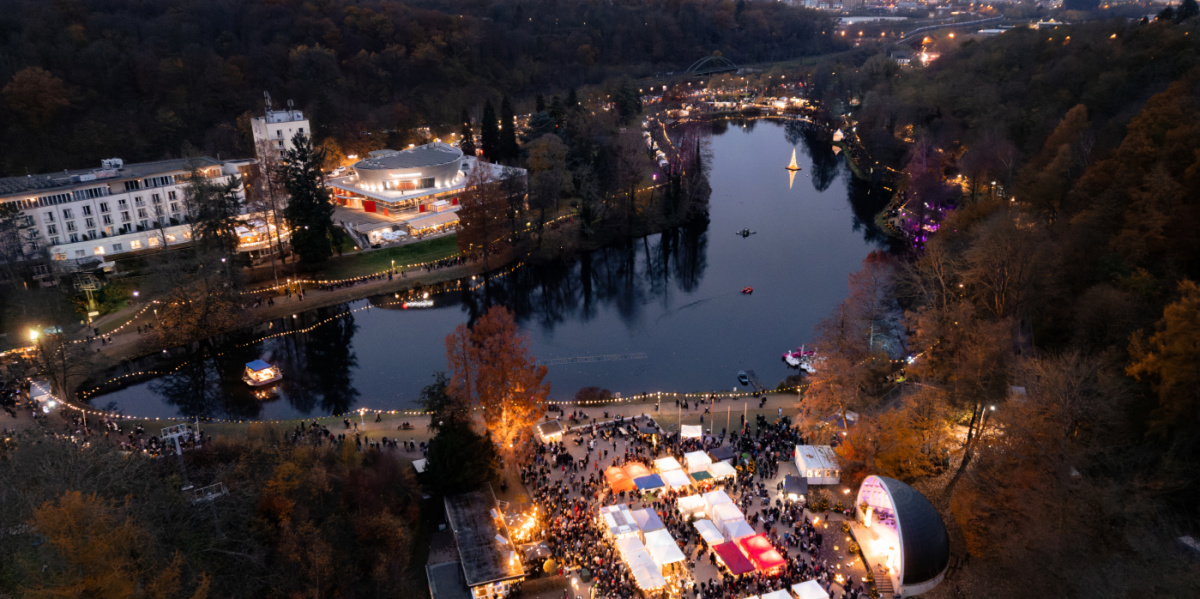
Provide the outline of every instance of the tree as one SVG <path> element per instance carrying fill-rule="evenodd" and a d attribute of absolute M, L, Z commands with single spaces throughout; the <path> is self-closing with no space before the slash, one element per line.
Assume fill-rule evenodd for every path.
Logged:
<path fill-rule="evenodd" d="M 557 214 L 559 201 L 565 188 L 570 184 L 570 174 L 566 167 L 567 147 L 557 135 L 546 134 L 529 144 L 528 166 L 530 174 L 530 205 L 539 211 L 538 221 L 539 245 L 546 218 L 546 212 L 549 207 Z"/>
<path fill-rule="evenodd" d="M 483 484 L 494 479 L 499 468 L 498 454 L 490 433 L 481 434 L 473 430 L 469 421 L 454 420 L 440 426 L 437 433 L 430 441 L 427 456 L 428 480 L 434 492 L 444 496 L 471 491 Z"/>
<path fill-rule="evenodd" d="M 284 215 L 292 231 L 292 245 L 302 263 L 311 264 L 320 263 L 332 255 L 333 249 L 340 236 L 332 221 L 334 208 L 329 199 L 329 193 L 324 184 L 324 175 L 321 169 L 324 158 L 323 152 L 314 148 L 310 138 L 299 132 L 292 140 L 294 147 L 286 152 L 280 170 L 280 176 L 290 197 L 287 205 L 284 209 Z"/>
<path fill-rule="evenodd" d="M 462 112 L 461 119 L 462 126 L 461 133 L 462 140 L 459 146 L 465 156 L 475 156 L 477 152 L 474 140 L 474 135 L 470 115 L 468 111 L 464 108 Z"/>
<path fill-rule="evenodd" d="M 515 128 L 515 114 L 509 98 L 505 96 L 502 101 L 500 115 L 499 142 L 499 154 L 501 161 L 509 163 L 516 161 L 519 156 L 520 151 L 516 137 Z"/>
<path fill-rule="evenodd" d="M 464 405 L 454 399 L 447 391 L 449 380 L 445 372 L 434 373 L 434 382 L 422 389 L 418 402 L 422 409 L 430 414 L 429 430 L 436 432 L 462 424 L 469 424 L 471 420 L 471 413 L 465 409 Z"/>
<path fill-rule="evenodd" d="M 75 386 L 80 383 L 89 368 L 92 354 L 91 349 L 86 343 L 73 341 L 61 333 L 40 336 L 36 341 L 38 348 L 36 367 L 40 372 L 46 375 L 62 398 L 67 399 L 73 397 Z"/>
<path fill-rule="evenodd" d="M 12 79 L 0 92 L 13 110 L 17 113 L 34 129 L 40 129 L 46 125 L 63 109 L 69 106 L 65 84 L 62 80 L 41 67 L 32 65 L 17 72 Z"/>
<path fill-rule="evenodd" d="M 499 161 L 502 157 L 500 139 L 500 130 L 498 121 L 495 111 L 490 100 L 487 100 L 484 105 L 481 123 L 481 148 L 484 156 L 488 161 L 495 162 Z"/>
<path fill-rule="evenodd" d="M 36 241 L 39 234 L 32 224 L 32 219 L 22 213 L 16 202 L 0 203 L 0 263 L 6 271 L 6 279 L 14 288 L 18 287 L 20 282 L 17 274 L 16 265 L 35 254 Z"/>
<path fill-rule="evenodd" d="M 1132 361 L 1126 372 L 1138 380 L 1150 383 L 1158 401 L 1158 408 L 1152 413 L 1151 430 L 1162 439 L 1173 433 L 1184 432 L 1193 436 L 1200 430 L 1200 388 L 1200 351 L 1195 340 L 1200 339 L 1200 285 L 1186 279 L 1178 284 L 1179 299 L 1166 306 L 1153 334 L 1147 338 L 1143 332 L 1136 333 L 1131 340 L 1130 351 Z"/>
<path fill-rule="evenodd" d="M 257 143 L 256 153 L 257 159 L 255 166 L 256 176 L 251 178 L 253 189 L 248 191 L 248 199 L 255 210 L 263 215 L 269 226 L 268 231 L 269 240 L 275 247 L 271 257 L 271 261 L 274 283 L 278 286 L 278 272 L 275 261 L 283 257 L 282 239 L 280 234 L 284 227 L 280 206 L 286 206 L 287 199 L 280 175 L 280 164 L 274 149 L 270 147 L 269 140 L 262 140 Z"/>
<path fill-rule="evenodd" d="M 504 233 L 504 221 L 508 207 L 507 196 L 502 185 L 492 178 L 493 166 L 482 161 L 478 161 L 469 174 L 461 198 L 457 243 L 460 253 L 473 256 L 482 256 L 484 269 L 487 270 L 491 248 Z"/>
<path fill-rule="evenodd" d="M 448 393 L 469 409 L 477 409 L 482 413 L 482 425 L 504 455 L 513 455 L 518 444 L 531 435 L 531 428 L 542 416 L 550 387 L 544 380 L 547 370 L 545 366 L 538 366 L 529 350 L 529 337 L 520 333 L 511 312 L 501 306 L 493 306 L 469 328 L 462 323 L 445 339 L 450 374 Z"/>
<path fill-rule="evenodd" d="M 198 255 L 191 259 L 176 255 L 169 256 L 158 262 L 154 272 L 152 293 L 161 297 L 162 303 L 154 312 L 158 324 L 146 339 L 153 348 L 159 349 L 208 338 L 217 333 L 234 328 L 240 323 L 240 299 L 227 279 L 227 263 L 221 263 L 219 255 Z"/>
<path fill-rule="evenodd" d="M 200 169 L 193 168 L 184 191 L 184 199 L 188 213 L 193 219 L 193 237 L 200 251 L 216 253 L 230 259 L 234 256 L 238 243 L 238 239 L 234 229 L 238 222 L 237 216 L 242 213 L 242 200 L 238 191 L 242 184 L 239 178 L 233 175 L 226 183 L 215 184 L 208 179 Z"/>
<path fill-rule="evenodd" d="M 1177 22 L 1181 23 L 1190 18 L 1200 15 L 1200 4 L 1195 0 L 1182 0 L 1174 17 Z"/>

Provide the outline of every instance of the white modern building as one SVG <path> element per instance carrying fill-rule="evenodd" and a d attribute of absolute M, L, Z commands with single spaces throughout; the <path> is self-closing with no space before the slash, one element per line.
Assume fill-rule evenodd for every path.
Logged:
<path fill-rule="evenodd" d="M 301 111 L 293 109 L 289 100 L 288 110 L 271 110 L 268 95 L 265 116 L 251 118 L 251 130 L 257 153 L 261 152 L 263 148 L 272 153 L 272 158 L 279 159 L 287 151 L 294 148 L 293 139 L 296 134 L 311 136 L 311 126 Z M 260 160 L 265 157 L 260 155 Z"/>
<path fill-rule="evenodd" d="M 59 173 L 0 178 L 0 204 L 16 203 L 25 217 L 29 255 L 34 255 L 48 247 L 50 257 L 56 261 L 104 260 L 112 255 L 191 242 L 191 230 L 184 192 L 193 171 L 217 183 L 224 183 L 239 171 L 235 166 L 227 167 L 208 156 L 129 164 L 115 158 L 102 161 L 99 169 L 66 170 Z"/>

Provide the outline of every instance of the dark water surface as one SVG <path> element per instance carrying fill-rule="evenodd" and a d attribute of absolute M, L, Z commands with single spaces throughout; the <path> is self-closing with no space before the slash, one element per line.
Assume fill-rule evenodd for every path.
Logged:
<path fill-rule="evenodd" d="M 489 302 L 505 304 L 516 313 L 538 359 L 548 360 L 553 399 L 571 399 L 581 387 L 599 386 L 627 395 L 648 391 L 703 391 L 733 388 L 738 370 L 754 368 L 764 384 L 773 386 L 792 373 L 781 361 L 781 352 L 811 341 L 814 326 L 847 294 L 847 277 L 881 241 L 868 221 L 884 199 L 856 180 L 827 144 L 771 121 L 729 122 L 713 125 L 710 220 L 591 253 L 568 263 L 519 268 L 474 291 L 433 295 L 434 308 L 401 310 L 390 294 L 317 310 L 213 340 L 212 345 L 224 355 L 198 354 L 174 373 L 92 397 L 91 404 L 140 416 L 280 419 L 342 413 L 355 408 L 410 409 L 434 372 L 446 369 L 444 338 L 455 326 L 481 314 Z M 261 357 L 281 367 L 285 375 L 274 401 L 258 401 L 240 379 L 244 363 Z M 803 167 L 790 190 L 786 165 L 795 146 Z M 563 363 L 564 358 L 622 356 L 619 360 Z M 283 335 L 235 348 L 269 334 L 310 327 L 308 332 Z M 734 233 L 744 228 L 756 233 L 745 238 Z M 150 368 L 145 361 L 132 365 L 132 371 Z M 739 293 L 745 285 L 754 287 L 752 296 Z M 109 372 L 113 378 L 131 369 Z"/>

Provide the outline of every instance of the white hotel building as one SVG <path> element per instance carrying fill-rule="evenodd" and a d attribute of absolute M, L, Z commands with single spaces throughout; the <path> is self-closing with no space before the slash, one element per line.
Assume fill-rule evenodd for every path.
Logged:
<path fill-rule="evenodd" d="M 191 242 L 191 229 L 184 195 L 188 179 L 194 167 L 203 176 L 222 184 L 238 172 L 238 167 L 245 161 L 222 163 L 207 157 L 127 164 L 119 159 L 103 160 L 99 169 L 70 170 L 59 173 L 0 178 L 0 203 L 17 203 L 25 219 L 27 230 L 36 231 L 36 235 L 26 235 L 28 256 L 48 247 L 51 258 L 57 261 L 95 259 L 104 260 L 111 255 Z"/>

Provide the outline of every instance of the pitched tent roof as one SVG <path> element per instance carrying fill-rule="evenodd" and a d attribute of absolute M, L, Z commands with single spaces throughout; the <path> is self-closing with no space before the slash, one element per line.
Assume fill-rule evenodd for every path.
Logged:
<path fill-rule="evenodd" d="M 724 490 L 719 489 L 702 495 L 706 508 L 706 510 L 711 511 L 713 507 L 722 504 L 727 504 L 732 503 L 732 500 Z"/>
<path fill-rule="evenodd" d="M 252 371 L 256 372 L 271 368 L 271 365 L 260 359 L 246 363 L 246 368 Z"/>
<path fill-rule="evenodd" d="M 660 588 L 666 584 L 666 580 L 662 576 L 659 568 L 641 541 L 634 537 L 617 540 L 618 550 L 624 562 L 629 568 L 638 587 L 644 590 L 652 590 Z"/>
<path fill-rule="evenodd" d="M 654 509 L 650 508 L 642 508 L 644 509 L 634 510 L 631 513 L 640 530 L 644 533 L 660 530 L 665 528 L 665 526 Z"/>
<path fill-rule="evenodd" d="M 701 537 L 710 545 L 716 545 L 724 542 L 724 537 L 721 532 L 712 521 L 705 519 L 694 521 L 694 525 Z"/>
<path fill-rule="evenodd" d="M 678 489 L 685 488 L 691 485 L 691 479 L 681 470 L 669 470 L 661 473 L 661 476 L 665 483 L 672 489 Z"/>
<path fill-rule="evenodd" d="M 636 489 L 636 485 L 626 472 L 621 468 L 613 466 L 605 470 L 605 478 L 612 490 L 617 493 L 624 491 L 632 491 Z"/>
<path fill-rule="evenodd" d="M 709 480 L 713 478 L 710 472 L 703 470 L 691 472 L 691 477 L 697 482 L 701 482 L 705 480 Z"/>
<path fill-rule="evenodd" d="M 650 532 L 646 534 L 646 547 L 654 561 L 660 568 L 667 565 L 684 561 L 686 558 L 669 532 L 664 529 Z"/>
<path fill-rule="evenodd" d="M 722 524 L 729 522 L 734 522 L 740 520 L 745 520 L 745 515 L 734 503 L 726 503 L 713 506 L 709 515 L 713 521 Z"/>
<path fill-rule="evenodd" d="M 563 434 L 562 433 L 566 430 L 559 419 L 553 419 L 555 420 L 544 421 L 536 425 L 536 429 L 538 433 L 544 440 L 554 436 Z"/>
<path fill-rule="evenodd" d="M 761 595 L 761 599 L 793 599 L 790 593 L 786 590 L 781 589 L 774 591 Z"/>
<path fill-rule="evenodd" d="M 655 467 L 661 472 L 673 470 L 681 470 L 682 466 L 675 458 L 671 456 L 657 459 L 654 462 Z"/>
<path fill-rule="evenodd" d="M 650 474 L 650 475 L 639 477 L 634 480 L 636 485 L 639 490 L 646 491 L 662 488 L 664 485 L 662 478 L 657 474 Z"/>
<path fill-rule="evenodd" d="M 735 455 L 734 451 L 729 446 L 721 446 L 709 450 L 709 455 L 713 462 L 719 462 L 733 459 Z"/>
<path fill-rule="evenodd" d="M 713 462 L 704 451 L 696 451 L 685 454 L 685 460 L 688 470 L 692 472 L 705 469 Z"/>
<path fill-rule="evenodd" d="M 635 479 L 651 475 L 651 473 L 647 467 L 637 462 L 632 462 L 625 465 L 624 469 L 626 473 L 630 478 Z"/>
<path fill-rule="evenodd" d="M 703 497 L 699 495 L 691 495 L 682 497 L 677 500 L 677 508 L 681 514 L 692 514 L 704 512 L 706 505 Z"/>
<path fill-rule="evenodd" d="M 725 537 L 731 541 L 736 541 L 756 534 L 753 528 L 743 519 L 726 522 L 722 525 L 722 531 Z"/>
<path fill-rule="evenodd" d="M 792 585 L 791 589 L 798 599 L 830 599 L 828 592 L 815 580 L 809 580 L 798 584 Z"/>
<path fill-rule="evenodd" d="M 713 478 L 718 479 L 727 478 L 736 476 L 736 469 L 727 462 L 715 462 L 709 467 L 708 471 L 712 474 Z"/>
<path fill-rule="evenodd" d="M 600 508 L 599 512 L 610 534 L 615 537 L 632 536 L 637 530 L 637 523 L 626 504 L 606 506 Z"/>
<path fill-rule="evenodd" d="M 702 427 L 699 425 L 682 425 L 681 428 L 680 434 L 682 438 L 698 438 L 702 436 Z"/>
<path fill-rule="evenodd" d="M 721 561 L 732 574 L 737 575 L 744 574 L 752 571 L 756 568 L 745 555 L 735 542 L 725 542 L 712 547 L 713 551 L 717 554 Z"/>

